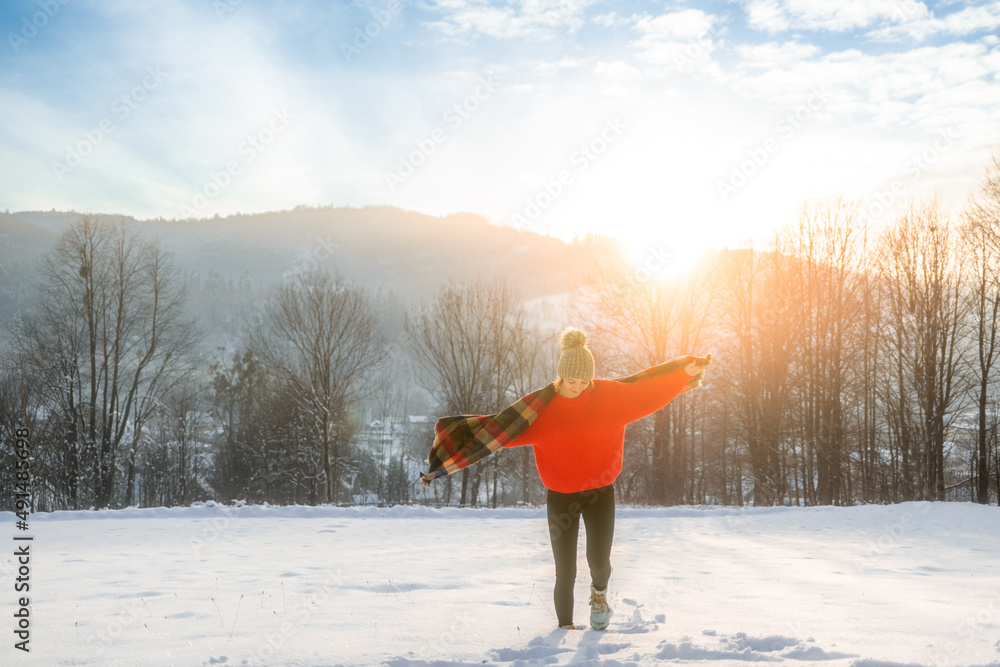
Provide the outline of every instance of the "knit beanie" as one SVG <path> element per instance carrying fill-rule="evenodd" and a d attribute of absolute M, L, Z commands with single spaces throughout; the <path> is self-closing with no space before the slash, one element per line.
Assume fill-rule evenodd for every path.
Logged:
<path fill-rule="evenodd" d="M 560 334 L 560 354 L 557 369 L 558 376 L 565 379 L 581 379 L 589 382 L 594 377 L 595 365 L 594 358 L 590 350 L 586 345 L 588 336 L 582 331 L 572 327 L 568 327 Z"/>

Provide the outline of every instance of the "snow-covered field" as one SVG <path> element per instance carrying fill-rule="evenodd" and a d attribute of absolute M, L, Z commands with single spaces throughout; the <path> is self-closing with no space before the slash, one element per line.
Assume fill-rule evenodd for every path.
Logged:
<path fill-rule="evenodd" d="M 557 630 L 551 606 L 553 571 L 543 509 L 472 510 L 468 509 L 198 506 L 186 508 L 38 514 L 30 516 L 31 654 L 15 650 L 16 560 L 9 545 L 0 559 L 0 609 L 4 609 L 2 665 L 411 665 L 650 664 L 736 665 L 751 662 L 869 666 L 1000 664 L 1000 509 L 966 504 L 912 503 L 848 508 L 684 508 L 618 509 L 610 600 L 616 613 L 608 632 Z M 588 578 L 581 537 L 576 622 L 585 622 Z M 15 516 L 0 512 L 6 544 L 15 546 Z"/>

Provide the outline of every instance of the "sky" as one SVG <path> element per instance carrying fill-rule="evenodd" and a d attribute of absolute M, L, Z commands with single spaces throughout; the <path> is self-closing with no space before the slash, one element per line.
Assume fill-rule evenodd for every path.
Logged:
<path fill-rule="evenodd" d="M 361 0 L 350 2 L 219 0 L 7 0 L 0 9 L 0 210 L 71 210 L 181 219 L 319 206 L 391 205 L 432 215 L 472 212 L 510 226 L 569 239 L 591 233 L 616 236 L 640 260 L 669 254 L 678 262 L 710 247 L 765 243 L 807 204 L 847 196 L 861 217 L 881 225 L 907 200 L 938 195 L 950 210 L 959 210 L 1000 145 L 1000 2 L 889 0 L 749 0 L 711 2 L 580 0 Z"/>

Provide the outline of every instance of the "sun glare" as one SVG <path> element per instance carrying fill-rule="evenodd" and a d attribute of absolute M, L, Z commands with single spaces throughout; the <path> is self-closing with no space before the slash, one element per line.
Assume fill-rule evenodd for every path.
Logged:
<path fill-rule="evenodd" d="M 672 243 L 668 240 L 652 240 L 641 235 L 627 235 L 619 238 L 624 253 L 638 274 L 647 275 L 656 280 L 671 280 L 681 277 L 697 266 L 714 247 L 707 240 L 701 243 L 690 241 L 679 243 Z"/>

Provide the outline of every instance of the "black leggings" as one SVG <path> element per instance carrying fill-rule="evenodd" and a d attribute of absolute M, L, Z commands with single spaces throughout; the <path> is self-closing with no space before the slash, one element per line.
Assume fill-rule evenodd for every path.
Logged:
<path fill-rule="evenodd" d="M 574 493 L 561 493 L 549 490 L 547 496 L 547 517 L 556 569 L 556 581 L 554 591 L 554 602 L 559 626 L 573 623 L 574 586 L 576 574 L 577 546 L 580 518 L 582 513 L 587 535 L 587 558 L 593 586 L 600 591 L 606 589 L 611 573 L 610 556 L 614 531 L 615 505 L 613 484 L 602 488 Z"/>

